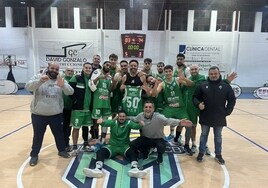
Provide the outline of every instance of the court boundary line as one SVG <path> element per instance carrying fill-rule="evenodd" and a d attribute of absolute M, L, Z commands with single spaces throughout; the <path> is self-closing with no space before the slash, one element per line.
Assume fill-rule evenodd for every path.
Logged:
<path fill-rule="evenodd" d="M 243 135 L 237 131 L 227 126 L 228 129 L 240 136 L 246 140 L 250 142 L 256 146 L 267 152 L 268 152 L 268 149 L 267 149 L 264 147 L 258 144 L 252 140 Z"/>
<path fill-rule="evenodd" d="M 24 128 L 32 124 L 33 123 L 29 123 L 23 126 L 8 133 L 0 137 L 0 140 L 15 133 Z"/>

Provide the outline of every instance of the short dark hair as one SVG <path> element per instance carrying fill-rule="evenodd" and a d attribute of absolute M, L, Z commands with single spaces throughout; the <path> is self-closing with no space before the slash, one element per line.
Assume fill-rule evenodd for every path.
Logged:
<path fill-rule="evenodd" d="M 128 61 L 124 60 L 122 60 L 121 59 L 120 64 L 123 63 L 127 63 L 128 65 Z"/>
<path fill-rule="evenodd" d="M 217 66 L 213 66 L 209 68 L 209 72 L 211 70 L 216 70 L 220 71 L 218 67 Z"/>
<path fill-rule="evenodd" d="M 119 110 L 118 113 L 119 115 L 119 113 L 123 113 L 127 115 L 125 111 L 123 110 Z"/>
<path fill-rule="evenodd" d="M 85 62 L 83 65 L 84 68 L 86 64 L 87 65 L 88 64 L 92 66 L 93 65 L 89 62 Z"/>
<path fill-rule="evenodd" d="M 106 61 L 102 64 L 104 65 L 111 62 L 107 61 Z"/>
<path fill-rule="evenodd" d="M 178 55 L 177 53 L 177 58 L 179 57 L 183 57 L 181 58 L 185 59 L 185 55 L 181 53 L 179 53 Z"/>
<path fill-rule="evenodd" d="M 159 62 L 158 61 L 157 66 L 159 65 L 161 65 L 165 66 L 164 62 Z"/>
<path fill-rule="evenodd" d="M 113 53 L 114 54 L 110 54 L 109 57 L 109 59 L 113 58 L 118 59 L 118 56 L 117 55 Z"/>
<path fill-rule="evenodd" d="M 152 63 L 152 59 L 150 58 L 145 58 L 144 60 L 144 64 L 145 62 Z"/>
<path fill-rule="evenodd" d="M 152 107 L 155 107 L 154 102 L 151 100 L 146 100 L 144 103 L 144 107 L 145 105 L 145 104 L 150 103 L 154 106 Z"/>
<path fill-rule="evenodd" d="M 164 68 L 164 70 L 169 69 L 171 69 L 173 72 L 173 66 L 169 65 L 166 65 Z"/>
<path fill-rule="evenodd" d="M 137 60 L 133 59 L 129 61 L 129 64 L 133 62 L 135 62 L 138 66 L 139 64 L 139 62 Z"/>

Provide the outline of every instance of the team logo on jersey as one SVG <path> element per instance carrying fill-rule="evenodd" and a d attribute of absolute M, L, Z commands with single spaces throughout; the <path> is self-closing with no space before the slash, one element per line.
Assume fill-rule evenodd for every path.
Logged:
<path fill-rule="evenodd" d="M 95 153 L 88 153 L 84 152 L 79 154 L 71 163 L 68 168 L 63 179 L 70 187 L 78 187 L 83 188 L 96 187 L 98 184 L 98 187 L 129 187 L 131 188 L 142 187 L 143 181 L 146 181 L 147 187 L 158 188 L 162 188 L 177 187 L 184 182 L 184 178 L 179 164 L 178 157 L 174 153 L 180 154 L 184 153 L 183 147 L 175 146 L 171 146 L 169 143 L 166 148 L 166 152 L 163 156 L 163 164 L 156 164 L 157 153 L 151 154 L 149 160 L 139 160 L 139 168 L 147 172 L 147 176 L 143 179 L 132 178 L 127 175 L 128 170 L 130 170 L 130 164 L 127 160 L 120 158 L 115 158 L 104 161 L 103 172 L 103 178 L 90 178 L 86 177 L 83 173 L 83 168 L 95 168 L 96 159 L 95 158 Z"/>

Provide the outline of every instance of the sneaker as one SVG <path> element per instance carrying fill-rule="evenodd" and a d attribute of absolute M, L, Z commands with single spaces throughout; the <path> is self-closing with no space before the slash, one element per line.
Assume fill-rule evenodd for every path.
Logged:
<path fill-rule="evenodd" d="M 172 135 L 170 134 L 169 136 L 165 137 L 166 142 L 167 141 L 170 141 L 174 139 L 174 135 Z"/>
<path fill-rule="evenodd" d="M 38 157 L 31 157 L 29 164 L 30 166 L 34 166 L 37 165 L 38 161 Z"/>
<path fill-rule="evenodd" d="M 89 152 L 93 152 L 94 150 L 94 148 L 88 145 L 83 145 L 82 150 L 82 151 Z"/>
<path fill-rule="evenodd" d="M 192 151 L 189 147 L 189 145 L 184 145 L 184 149 L 186 153 L 187 154 L 191 156 L 193 155 Z"/>
<path fill-rule="evenodd" d="M 64 158 L 70 158 L 72 156 L 68 155 L 70 154 L 65 151 L 60 151 L 62 152 L 58 152 L 58 155 Z"/>
<path fill-rule="evenodd" d="M 144 171 L 140 170 L 137 168 L 133 168 L 128 171 L 128 175 L 131 177 L 139 178 L 143 178 L 148 174 Z"/>
<path fill-rule="evenodd" d="M 203 153 L 199 153 L 197 157 L 197 161 L 200 162 L 204 161 L 203 160 L 204 153 L 203 155 Z"/>
<path fill-rule="evenodd" d="M 205 150 L 206 155 L 209 155 L 207 156 L 211 155 L 211 153 L 207 145 L 206 147 L 206 152 Z"/>
<path fill-rule="evenodd" d="M 72 147 L 71 146 L 67 146 L 65 149 L 66 152 L 71 152 L 72 151 Z"/>
<path fill-rule="evenodd" d="M 103 172 L 99 169 L 97 168 L 93 169 L 85 168 L 83 170 L 84 175 L 88 177 L 95 178 L 99 178 L 103 176 Z"/>
<path fill-rule="evenodd" d="M 216 155 L 215 158 L 216 162 L 217 160 L 219 164 L 224 165 L 225 163 L 225 161 L 222 157 L 222 155 Z"/>
<path fill-rule="evenodd" d="M 193 154 L 197 151 L 197 146 L 196 145 L 192 145 L 191 150 Z"/>
<path fill-rule="evenodd" d="M 78 154 L 78 149 L 77 145 L 73 145 L 71 152 L 71 156 L 74 157 L 76 157 Z"/>

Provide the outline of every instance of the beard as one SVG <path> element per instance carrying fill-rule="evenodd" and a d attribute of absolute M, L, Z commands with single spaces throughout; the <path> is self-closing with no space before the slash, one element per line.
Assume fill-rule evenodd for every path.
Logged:
<path fill-rule="evenodd" d="M 47 74 L 48 75 L 50 79 L 56 79 L 58 75 L 58 73 L 53 71 L 48 71 Z"/>

